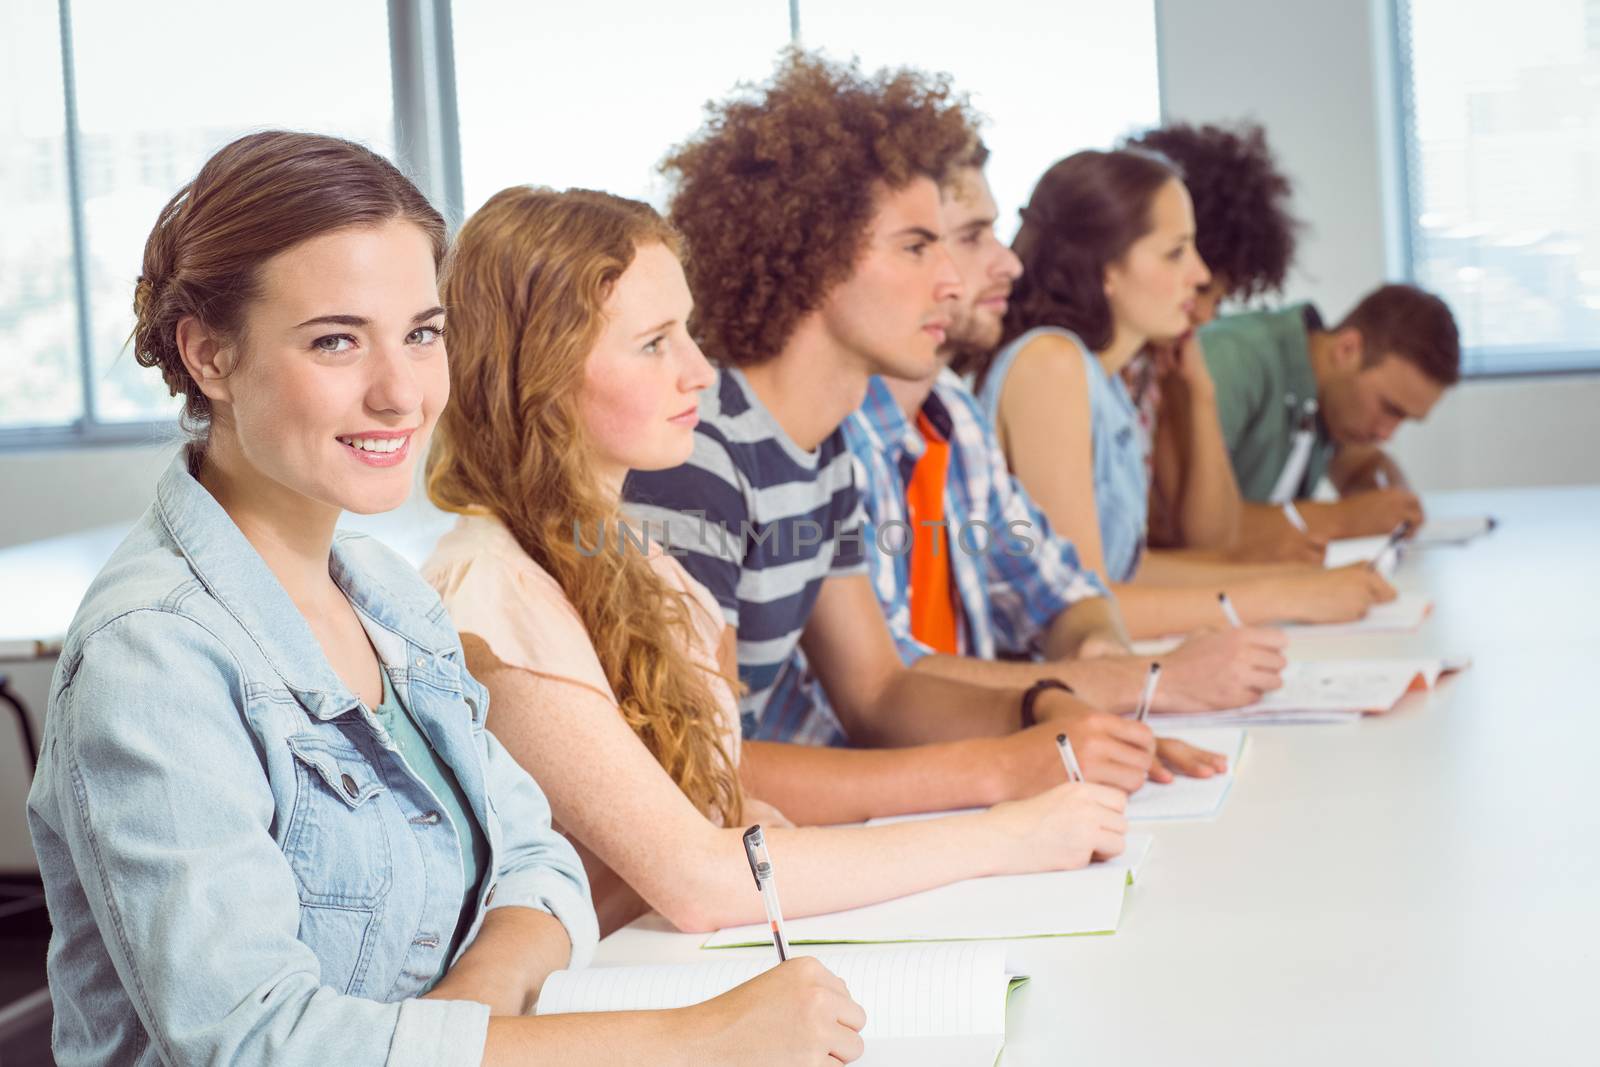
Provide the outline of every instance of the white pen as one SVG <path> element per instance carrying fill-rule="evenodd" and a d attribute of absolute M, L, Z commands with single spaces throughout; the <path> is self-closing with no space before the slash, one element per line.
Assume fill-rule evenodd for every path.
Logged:
<path fill-rule="evenodd" d="M 1135 720 L 1142 723 L 1147 721 L 1161 672 L 1160 662 L 1153 662 L 1147 675 L 1147 680 L 1135 712 Z"/>
<path fill-rule="evenodd" d="M 1242 628 L 1244 625 L 1228 595 L 1225 591 L 1218 594 L 1218 602 L 1221 609 L 1231 626 L 1235 628 Z"/>
<path fill-rule="evenodd" d="M 1287 521 L 1302 534 L 1309 535 L 1309 528 L 1302 516 L 1292 501 L 1282 504 L 1282 511 Z"/>
<path fill-rule="evenodd" d="M 1070 741 L 1065 733 L 1056 735 L 1056 741 L 1060 755 L 1069 783 L 1080 783 L 1085 780 Z"/>
<path fill-rule="evenodd" d="M 743 841 L 749 863 L 765 908 L 773 941 L 780 963 L 786 961 L 789 953 L 784 931 L 781 910 L 778 899 L 773 870 L 767 851 L 761 826 L 757 823 L 744 832 Z"/>

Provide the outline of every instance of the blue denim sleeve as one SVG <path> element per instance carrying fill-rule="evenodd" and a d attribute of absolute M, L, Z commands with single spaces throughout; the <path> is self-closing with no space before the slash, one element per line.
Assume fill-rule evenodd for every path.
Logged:
<path fill-rule="evenodd" d="M 532 908 L 549 913 L 564 925 L 571 943 L 570 968 L 587 966 L 598 941 L 598 928 L 587 876 L 577 853 L 566 837 L 552 827 L 549 802 L 536 782 L 487 729 L 482 734 L 484 741 L 485 778 L 490 798 L 498 813 L 503 840 L 495 880 L 495 892 L 490 908 L 516 906 Z M 474 680 L 468 680 L 485 709 L 488 705 L 488 692 Z"/>
<path fill-rule="evenodd" d="M 100 938 L 120 982 L 164 1063 L 393 1065 L 479 1064 L 487 1031 L 487 1007 L 464 1002 L 417 1000 L 386 1003 L 343 995 L 322 984 L 317 956 L 296 937 L 300 919 L 294 874 L 272 835 L 276 805 L 245 714 L 242 674 L 226 646 L 193 618 L 164 610 L 141 610 L 118 617 L 85 640 L 80 663 L 52 701 L 53 737 L 31 802 L 53 845 L 41 851 L 41 864 L 58 885 L 76 878 L 87 914 L 63 914 L 65 939 Z"/>

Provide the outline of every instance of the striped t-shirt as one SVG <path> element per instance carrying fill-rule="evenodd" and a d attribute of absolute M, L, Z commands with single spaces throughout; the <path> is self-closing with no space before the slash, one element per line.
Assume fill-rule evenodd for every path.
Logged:
<path fill-rule="evenodd" d="M 782 724 L 762 722 L 768 700 L 810 616 L 823 581 L 831 575 L 864 574 L 863 509 L 855 481 L 853 460 L 841 431 L 836 429 L 814 452 L 803 451 L 762 404 L 738 369 L 723 369 L 713 387 L 702 393 L 693 453 L 685 465 L 669 470 L 631 473 L 624 489 L 631 513 L 653 540 L 675 555 L 695 578 L 712 592 L 737 634 L 739 675 L 747 690 L 739 701 L 744 736 L 781 740 Z"/>

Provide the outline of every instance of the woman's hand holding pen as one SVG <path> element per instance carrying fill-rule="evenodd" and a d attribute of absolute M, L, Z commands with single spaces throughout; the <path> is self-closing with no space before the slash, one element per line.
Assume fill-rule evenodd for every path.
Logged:
<path fill-rule="evenodd" d="M 680 1010 L 687 1029 L 677 1047 L 694 1050 L 693 1063 L 734 1067 L 749 1064 L 807 1067 L 830 1060 L 849 1063 L 862 1056 L 864 1045 L 859 1033 L 866 1021 L 865 1011 L 851 997 L 844 982 L 811 957 L 795 957 L 707 1002 Z"/>
<path fill-rule="evenodd" d="M 1123 852 L 1127 825 L 1126 814 L 1127 796 L 1121 789 L 1089 783 L 1066 783 L 1057 756 L 1056 773 L 1061 784 L 1028 799 L 998 804 L 980 817 L 992 820 L 996 832 L 986 837 L 999 852 L 995 858 L 997 873 L 1011 874 L 1051 870 L 1075 869 L 1086 865 L 1094 858 L 1109 858 Z"/>

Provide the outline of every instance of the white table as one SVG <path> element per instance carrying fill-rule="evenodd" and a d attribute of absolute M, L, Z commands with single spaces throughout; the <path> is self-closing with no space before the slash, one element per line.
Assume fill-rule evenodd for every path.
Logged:
<path fill-rule="evenodd" d="M 1433 596 L 1434 616 L 1415 634 L 1299 640 L 1292 653 L 1303 657 L 1471 654 L 1475 665 L 1428 696 L 1411 696 L 1393 713 L 1351 725 L 1254 728 L 1229 803 L 1217 822 L 1154 826 L 1155 847 L 1127 901 L 1120 931 L 1112 936 L 1008 942 L 1012 967 L 1034 977 L 1010 999 L 1005 1064 L 1600 1064 L 1593 1014 L 1600 1005 L 1600 767 L 1600 709 L 1593 668 L 1600 659 L 1600 487 L 1435 495 L 1428 502 L 1436 514 L 1494 513 L 1501 529 L 1471 545 L 1412 552 L 1396 576 L 1399 586 Z M 601 942 L 599 963 L 693 960 L 702 937 L 675 934 L 651 916 Z"/>
<path fill-rule="evenodd" d="M 89 585 L 133 525 L 114 524 L 0 549 L 0 662 L 55 656 Z M 415 565 L 421 565 L 437 540 L 454 522 L 454 516 L 442 513 L 415 497 L 402 508 L 376 516 L 345 515 L 339 527 L 372 534 Z"/>

